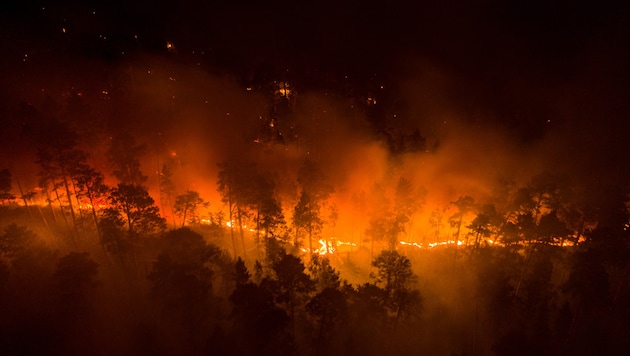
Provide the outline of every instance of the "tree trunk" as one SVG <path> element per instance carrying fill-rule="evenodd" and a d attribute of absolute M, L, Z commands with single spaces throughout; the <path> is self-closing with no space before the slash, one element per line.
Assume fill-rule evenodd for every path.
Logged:
<path fill-rule="evenodd" d="M 457 263 L 457 257 L 458 247 L 459 237 L 463 220 L 463 213 L 462 213 L 459 218 L 457 230 L 455 237 L 454 256 L 453 267 L 454 269 Z"/>
<path fill-rule="evenodd" d="M 247 258 L 247 254 L 245 242 L 244 237 L 244 233 L 242 221 L 242 213 L 241 209 L 237 206 L 237 218 L 239 226 L 239 231 L 241 243 L 243 251 L 243 258 L 245 259 Z"/>
<path fill-rule="evenodd" d="M 49 191 L 45 186 L 43 189 L 45 193 L 46 197 L 46 200 L 51 211 L 51 214 L 53 218 L 53 222 L 56 224 L 57 223 L 57 219 L 56 215 L 52 206 L 52 199 Z"/>
<path fill-rule="evenodd" d="M 79 199 L 79 194 L 77 193 L 77 189 L 75 184 L 73 180 L 71 178 L 70 182 L 72 186 L 72 191 L 73 189 L 75 199 L 77 203 L 78 212 L 79 212 L 80 229 L 81 229 L 84 240 L 87 240 L 87 236 L 84 224 L 84 218 Z M 77 228 L 76 225 L 75 228 Z"/>
<path fill-rule="evenodd" d="M 67 177 L 63 168 L 61 168 L 62 178 L 62 179 L 67 196 L 67 199 L 71 215 L 71 217 L 75 231 L 76 231 L 77 227 L 76 217 L 72 201 L 72 194 L 70 193 L 70 189 L 68 181 L 68 177 Z"/>
<path fill-rule="evenodd" d="M 459 240 L 461 230 L 461 226 L 463 221 L 463 214 L 459 216 L 458 226 L 455 238 L 455 246 L 457 249 Z"/>
<path fill-rule="evenodd" d="M 16 179 L 16 183 L 22 199 L 26 208 L 28 212 L 30 217 L 33 218 L 32 213 L 30 209 L 26 198 L 24 194 L 20 183 L 18 179 Z"/>
<path fill-rule="evenodd" d="M 98 240 L 99 238 L 99 244 L 102 248 L 105 256 L 110 263 L 111 263 L 111 258 L 103 241 L 102 235 L 98 218 L 94 204 L 94 199 L 91 191 L 89 187 L 89 185 L 86 185 L 87 192 L 87 196 L 89 200 L 91 208 L 92 216 L 95 224 Z"/>
<path fill-rule="evenodd" d="M 58 192 L 56 188 L 56 183 L 52 178 L 51 180 L 53 185 L 53 189 L 55 194 L 56 199 L 60 208 L 62 217 L 64 221 L 66 227 L 71 237 L 72 242 L 75 248 L 76 246 L 77 248 L 76 238 L 75 240 L 74 232 L 70 227 L 66 216 L 64 211 L 63 210 L 63 206 Z"/>
<path fill-rule="evenodd" d="M 230 231 L 232 244 L 233 248 L 234 256 L 235 260 L 237 258 L 237 254 L 236 243 L 234 234 L 233 219 L 233 205 L 230 199 L 228 202 L 229 213 L 230 229 Z"/>
<path fill-rule="evenodd" d="M 181 223 L 182 229 L 185 226 L 187 211 L 188 210 L 186 206 L 183 213 L 182 221 L 182 225 Z"/>

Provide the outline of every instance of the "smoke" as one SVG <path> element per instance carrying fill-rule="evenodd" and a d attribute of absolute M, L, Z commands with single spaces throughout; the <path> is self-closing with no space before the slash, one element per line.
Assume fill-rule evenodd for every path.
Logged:
<path fill-rule="evenodd" d="M 417 206 L 399 239 L 424 244 L 452 239 L 456 199 L 469 195 L 478 204 L 507 204 L 509 189 L 527 186 L 537 174 L 549 173 L 574 190 L 572 198 L 585 206 L 617 208 L 618 191 L 626 193 L 630 174 L 627 162 L 627 46 L 615 32 L 628 22 L 614 16 L 600 16 L 597 28 L 587 26 L 591 7 L 572 13 L 561 7 L 550 13 L 499 6 L 491 14 L 472 6 L 423 5 L 424 11 L 409 11 L 403 3 L 381 7 L 362 4 L 283 4 L 252 5 L 243 13 L 243 4 L 202 5 L 184 2 L 180 5 L 134 4 L 110 8 L 108 18 L 91 15 L 93 9 L 79 9 L 73 16 L 47 3 L 55 18 L 36 7 L 42 24 L 22 33 L 30 25 L 19 17 L 6 23 L 7 34 L 1 37 L 0 83 L 0 169 L 9 168 L 13 176 L 13 193 L 39 192 L 36 140 L 48 137 L 47 122 L 65 122 L 80 134 L 81 148 L 90 153 L 89 163 L 107 176 L 107 184 L 116 185 L 106 155 L 113 136 L 129 132 L 145 149 L 141 161 L 150 194 L 161 207 L 159 178 L 164 164 L 172 170 L 177 195 L 192 189 L 211 205 L 200 214 L 227 210 L 217 190 L 218 163 L 251 165 L 272 179 L 286 219 L 290 225 L 299 194 L 298 171 L 308 157 L 320 168 L 334 192 L 322 209 L 322 238 L 352 243 L 329 257 L 341 276 L 356 285 L 368 282 L 374 237 L 367 234 L 371 219 L 392 210 L 399 181 L 408 180 Z M 470 249 L 400 247 L 411 260 L 425 301 L 424 321 L 429 327 L 408 337 L 430 348 L 424 353 L 435 354 L 465 350 L 474 338 L 492 340 L 483 317 L 502 313 L 490 295 L 510 285 L 499 283 L 504 273 L 523 277 L 516 252 L 507 263 L 487 255 L 457 263 Z M 101 337 L 122 350 L 145 325 L 135 325 L 134 315 L 151 315 L 142 298 L 131 296 L 125 277 L 104 261 L 102 271 L 107 287 L 98 298 L 98 320 L 111 332 Z M 66 234 L 32 222 L 33 230 L 55 248 L 66 248 L 58 237 Z M 477 212 L 471 212 L 464 218 L 460 241 L 467 238 L 466 226 Z M 108 42 L 98 36 L 102 33 L 127 39 Z M 36 209 L 46 207 L 44 193 L 38 193 Z M 49 212 L 30 209 L 44 220 Z M 21 217 L 18 225 L 29 225 L 29 219 Z M 131 19 L 119 26 L 123 13 Z M 169 49 L 162 33 L 169 31 Z M 568 276 L 565 263 L 557 270 Z M 38 32 L 55 28 L 47 37 Z"/>
<path fill-rule="evenodd" d="M 21 52 L 29 54 L 20 65 L 3 71 L 5 79 L 3 109 L 12 122 L 5 127 L 6 145 L 26 148 L 4 158 L 29 191 L 36 186 L 34 161 L 33 152 L 23 131 L 36 131 L 43 120 L 54 119 L 69 123 L 82 134 L 84 148 L 91 153 L 91 164 L 109 174 L 106 153 L 110 136 L 129 131 L 146 149 L 142 162 L 152 196 L 158 196 L 158 174 L 164 163 L 172 169 L 179 194 L 188 189 L 196 190 L 216 209 L 222 208 L 216 188 L 218 164 L 225 161 L 252 163 L 275 179 L 277 193 L 289 218 L 299 188 L 295 176 L 306 156 L 317 162 L 335 189 L 331 202 L 340 210 L 340 226 L 360 219 L 362 226 L 380 202 L 371 200 L 376 184 L 391 192 L 400 177 L 410 180 L 415 189 L 426 193 L 417 221 L 426 221 L 431 210 L 446 208 L 460 196 L 470 195 L 479 203 L 492 202 L 500 188 L 496 182 L 512 182 L 517 186 L 526 184 L 533 176 L 545 172 L 562 175 L 583 186 L 601 177 L 620 183 L 628 176 L 623 160 L 623 134 L 615 120 L 617 107 L 607 105 L 615 86 L 590 86 L 607 73 L 602 67 L 588 67 L 567 81 L 547 80 L 530 68 L 531 77 L 509 76 L 501 87 L 496 73 L 489 77 L 486 87 L 458 71 L 456 66 L 436 62 L 433 58 L 409 52 L 397 56 L 387 76 L 372 75 L 367 86 L 355 88 L 352 96 L 338 90 L 312 89 L 290 79 L 269 77 L 252 85 L 213 66 L 199 53 L 182 53 L 175 42 L 176 51 L 161 56 L 136 51 L 121 55 L 117 61 L 109 62 L 70 53 L 58 54 L 13 47 L 14 58 Z M 392 151 L 391 142 L 416 130 L 427 140 L 424 150 Z M 290 97 L 277 94 L 280 82 L 292 89 Z M 374 102 L 366 106 L 367 97 Z"/>

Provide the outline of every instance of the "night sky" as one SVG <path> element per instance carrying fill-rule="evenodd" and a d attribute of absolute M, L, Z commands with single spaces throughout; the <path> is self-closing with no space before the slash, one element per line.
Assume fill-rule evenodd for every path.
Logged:
<path fill-rule="evenodd" d="M 243 87 L 260 85 L 273 80 L 285 80 L 295 84 L 301 93 L 316 92 L 342 93 L 351 86 L 350 95 L 366 97 L 383 85 L 387 91 L 380 99 L 387 111 L 397 113 L 394 125 L 419 128 L 424 136 L 440 138 L 445 115 L 480 130 L 500 130 L 513 142 L 530 147 L 546 140 L 563 142 L 557 156 L 575 155 L 587 165 L 625 166 L 629 86 L 630 7 L 619 2 L 597 2 L 465 1 L 446 4 L 419 2 L 412 6 L 406 2 L 188 1 L 166 3 L 146 1 L 11 1 L 2 5 L 1 24 L 3 103 L 6 112 L 13 112 L 16 103 L 33 101 L 27 87 L 39 81 L 51 83 L 63 76 L 65 85 L 73 87 L 72 80 L 112 81 L 111 77 L 93 68 L 123 67 L 141 56 L 149 56 L 184 68 L 195 67 L 210 75 L 227 78 Z"/>

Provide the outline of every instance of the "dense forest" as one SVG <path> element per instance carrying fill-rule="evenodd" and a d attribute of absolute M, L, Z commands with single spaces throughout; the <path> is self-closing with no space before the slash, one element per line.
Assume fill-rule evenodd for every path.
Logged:
<path fill-rule="evenodd" d="M 0 12 L 0 289 L 0 355 L 630 355 L 630 173 L 628 141 L 630 7 L 626 4 L 600 4 L 479 1 L 431 2 L 384 2 L 118 1 L 7 1 Z"/>
<path fill-rule="evenodd" d="M 292 173 L 265 170 L 265 164 L 228 159 L 217 164 L 214 180 L 218 200 L 207 200 L 196 190 L 178 185 L 177 175 L 186 173 L 171 153 L 158 168 L 152 187 L 159 200 L 153 198 L 142 167 L 147 148 L 128 132 L 113 132 L 101 149 L 70 121 L 43 118 L 32 113 L 38 125 L 24 125 L 16 137 L 31 143 L 37 186 L 26 186 L 7 169 L 0 171 L 2 192 L 0 252 L 2 354 L 316 354 L 569 354 L 624 354 L 629 351 L 630 307 L 627 192 L 602 182 L 585 186 L 565 176 L 541 172 L 522 184 L 501 180 L 481 203 L 468 194 L 442 205 L 426 207 L 430 190 L 399 174 L 400 153 L 391 148 L 390 172 L 361 197 L 355 196 L 349 222 L 335 182 L 330 179 L 316 157 L 306 154 Z M 437 154 L 411 146 L 404 149 L 417 156 Z M 266 149 L 291 145 L 269 140 Z M 95 168 L 94 162 L 103 162 L 106 172 Z M 89 152 L 103 152 L 103 158 Z"/>

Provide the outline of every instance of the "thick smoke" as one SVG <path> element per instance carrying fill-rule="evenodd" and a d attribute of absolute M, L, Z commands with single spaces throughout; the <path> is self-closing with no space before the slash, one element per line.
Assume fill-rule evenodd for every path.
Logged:
<path fill-rule="evenodd" d="M 168 268 L 173 259 L 188 258 L 179 241 L 203 251 L 208 241 L 229 252 L 211 251 L 222 264 L 210 280 L 188 290 L 203 292 L 205 313 L 224 321 L 232 310 L 233 255 L 252 247 L 244 262 L 255 277 L 254 259 L 269 251 L 255 243 L 257 236 L 246 232 L 242 246 L 236 246 L 225 223 L 228 207 L 216 188 L 221 164 L 241 165 L 272 180 L 288 227 L 281 232 L 291 252 L 305 261 L 314 258 L 293 241 L 298 235 L 292 216 L 300 198 L 299 172 L 307 160 L 322 170 L 322 182 L 335 189 L 322 207 L 323 230 L 315 237 L 349 244 L 329 256 L 330 262 L 355 289 L 372 280 L 370 263 L 386 243 L 386 230 L 402 200 L 412 212 L 394 237 L 404 243 L 391 248 L 410 258 L 424 305 L 418 325 L 399 328 L 398 341 L 366 340 L 395 354 L 489 353 L 499 340 L 510 340 L 504 325 L 526 334 L 523 321 L 547 320 L 597 328 L 609 322 L 595 313 L 589 320 L 581 299 L 603 296 L 596 310 L 620 325 L 628 321 L 611 317 L 624 304 L 606 304 L 609 289 L 627 298 L 625 240 L 623 201 L 628 191 L 627 100 L 626 36 L 611 35 L 616 16 L 602 16 L 590 31 L 579 11 L 569 15 L 560 7 L 547 18 L 509 22 L 511 6 L 488 13 L 466 6 L 425 5 L 420 15 L 396 4 L 383 9 L 362 4 L 329 4 L 335 11 L 320 5 L 279 2 L 272 6 L 249 4 L 250 12 L 242 13 L 243 4 L 202 5 L 185 1 L 178 6 L 133 4 L 120 12 L 138 16 L 109 36 L 122 36 L 112 43 L 99 36 L 119 14 L 111 9 L 102 22 L 64 20 L 73 16 L 83 18 L 92 10 L 65 5 L 36 8 L 37 20 L 49 19 L 36 26 L 14 18 L 6 27 L 15 29 L 0 39 L 0 47 L 7 50 L 0 58 L 0 168 L 11 171 L 14 195 L 35 194 L 25 210 L 19 198 L 3 207 L 0 235 L 11 222 L 26 225 L 60 254 L 75 249 L 68 241 L 76 236 L 100 265 L 98 276 L 104 283 L 97 296 L 86 295 L 96 308 L 93 318 L 107 334 L 92 336 L 112 349 L 137 353 L 183 353 L 229 343 L 219 328 L 206 329 L 189 322 L 198 311 L 191 309 L 182 323 L 166 318 L 148 298 L 150 288 L 161 284 L 149 272 Z M 132 243 L 120 246 L 122 255 L 108 254 L 99 230 L 64 221 L 69 206 L 53 205 L 40 185 L 37 148 L 52 139 L 57 126 L 65 125 L 79 135 L 79 147 L 89 154 L 88 161 L 112 187 L 118 183 L 106 153 L 117 136 L 130 134 L 143 149 L 140 168 L 148 178 L 146 186 L 164 216 L 172 213 L 160 191 L 165 166 L 172 172 L 176 196 L 192 189 L 209 204 L 200 208 L 201 219 L 223 213 L 222 225 L 196 224 L 203 237 L 175 229 L 171 243 L 146 238 L 147 251 L 133 251 Z M 54 329 L 70 339 L 74 334 L 65 311 L 76 307 L 63 291 L 64 273 L 83 271 L 88 282 L 97 275 L 86 253 L 70 254 L 53 277 L 53 261 L 60 257 L 38 246 L 22 261 L 27 267 L 10 281 L 6 262 L 0 259 L 0 284 L 13 286 L 17 305 L 30 293 L 44 299 L 53 290 L 52 315 L 44 305 L 22 305 L 32 314 L 23 319 L 19 309 L 1 325 L 28 343 L 30 330 L 11 327 L 31 320 L 41 338 Z M 551 206 L 526 210 L 514 203 L 515 191 L 550 176 L 560 199 L 568 199 L 561 223 L 573 224 L 559 242 L 541 242 L 525 219 L 514 241 L 476 245 L 470 224 L 484 205 L 493 203 L 501 214 L 501 230 L 521 214 L 552 213 Z M 173 288 L 163 288 L 164 296 L 176 298 L 187 279 L 173 273 Z M 588 236 L 597 223 L 620 230 L 618 235 Z M 577 330 L 571 325 L 556 328 L 581 335 L 606 334 L 606 330 Z M 429 244 L 455 239 L 469 246 L 428 248 Z M 465 197 L 474 200 L 474 209 L 459 212 L 455 202 Z M 542 339 L 563 339 L 540 328 L 531 333 Z M 562 248 L 562 241 L 587 239 L 591 243 Z M 175 313 L 197 304 L 175 299 Z M 572 34 L 552 33 L 550 41 L 541 40 L 553 26 Z M 173 349 L 147 351 L 146 346 L 171 344 Z M 189 342 L 195 330 L 203 335 L 196 346 Z M 135 26 L 146 10 L 145 31 Z M 295 334 L 311 338 L 314 329 L 303 329 Z M 508 233 L 494 231 L 494 236 L 508 240 Z M 306 349 L 312 344 L 304 339 L 295 342 Z M 158 258 L 159 248 L 174 255 Z M 554 229 L 556 213 L 546 215 Z M 520 351 L 535 355 L 541 352 L 523 347 Z M 538 190 L 538 203 L 548 196 Z M 200 265 L 201 276 L 212 272 Z M 169 229 L 177 220 L 168 218 Z"/>
<path fill-rule="evenodd" d="M 309 157 L 319 163 L 335 190 L 332 200 L 343 210 L 341 217 L 360 214 L 364 220 L 377 203 L 369 200 L 376 184 L 394 188 L 398 178 L 409 179 L 417 189 L 426 191 L 424 208 L 418 212 L 420 222 L 433 210 L 446 208 L 460 196 L 470 195 L 480 202 L 495 200 L 496 182 L 509 181 L 523 186 L 535 175 L 545 172 L 567 176 L 582 185 L 587 185 L 593 170 L 619 181 L 616 169 L 610 170 L 620 138 L 613 128 L 594 120 L 570 120 L 571 115 L 579 114 L 566 103 L 579 94 L 574 92 L 559 93 L 553 116 L 523 118 L 543 127 L 536 137 L 525 140 L 504 124 L 501 117 L 489 110 L 490 103 L 480 103 L 478 110 L 470 112 L 455 89 L 460 83 L 449 71 L 427 61 L 406 58 L 400 67 L 408 74 L 405 78 L 375 81 L 377 90 L 364 96 L 374 96 L 375 106 L 392 104 L 380 98 L 397 97 L 398 105 L 384 108 L 385 128 L 376 127 L 365 104 L 336 92 L 302 88 L 286 80 L 293 90 L 287 103 L 278 99 L 279 78 L 254 86 L 245 85 L 236 78 L 201 68 L 192 60 L 136 54 L 116 64 L 107 64 L 92 60 L 73 59 L 70 63 L 50 54 L 44 59 L 32 58 L 16 71 L 7 74 L 7 83 L 20 83 L 18 91 L 6 91 L 5 109 L 13 121 L 8 134 L 15 140 L 26 130 L 37 131 L 38 121 L 54 119 L 69 123 L 83 134 L 83 145 L 91 152 L 94 165 L 109 173 L 105 156 L 110 136 L 129 131 L 145 148 L 143 170 L 149 177 L 149 187 L 154 195 L 158 195 L 157 174 L 164 163 L 172 166 L 179 191 L 196 190 L 218 210 L 221 206 L 216 190 L 217 164 L 226 161 L 253 163 L 274 177 L 288 218 L 297 194 L 296 173 L 305 158 Z M 379 131 L 405 134 L 417 129 L 426 139 L 425 150 L 394 153 Z M 32 150 L 21 151 L 23 165 L 8 162 L 30 190 L 34 187 Z M 264 136 L 272 119 L 277 141 Z M 581 104 L 594 111 L 602 104 L 596 100 Z M 361 203 L 349 203 L 361 197 Z"/>

